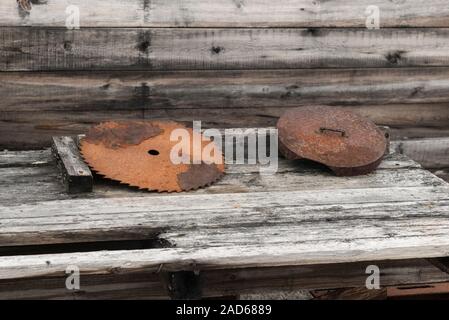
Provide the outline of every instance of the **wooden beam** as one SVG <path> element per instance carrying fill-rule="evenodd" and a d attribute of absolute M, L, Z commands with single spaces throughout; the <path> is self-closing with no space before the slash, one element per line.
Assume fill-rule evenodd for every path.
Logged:
<path fill-rule="evenodd" d="M 0 73 L 0 94 L 2 98 L 0 120 L 0 148 L 17 149 L 41 148 L 50 146 L 52 136 L 82 134 L 92 125 L 101 121 L 117 119 L 170 119 L 180 121 L 202 120 L 204 127 L 262 127 L 275 125 L 279 116 L 291 107 L 314 104 L 320 104 L 341 106 L 364 115 L 379 124 L 391 126 L 392 138 L 441 136 L 449 135 L 449 68 L 414 68 L 374 69 L 245 71 L 201 72 L 131 72 L 17 73 Z"/>
<path fill-rule="evenodd" d="M 378 67 L 449 66 L 449 28 L 405 28 L 383 28 L 375 31 L 364 28 L 357 29 L 313 28 L 224 29 L 214 28 L 201 29 L 193 28 L 82 28 L 78 30 L 69 30 L 65 28 L 19 28 L 5 27 L 0 29 L 0 50 L 2 57 L 0 64 L 0 71 L 91 70 L 183 70 L 268 69 Z"/>
<path fill-rule="evenodd" d="M 404 154 L 421 164 L 423 167 L 431 169 L 440 169 L 449 168 L 449 138 L 444 137 L 440 138 L 414 139 L 410 140 L 396 141 L 392 144 L 392 149 L 399 153 Z"/>
<path fill-rule="evenodd" d="M 173 0 L 152 0 L 148 2 L 137 0 L 129 0 L 125 2 L 118 0 L 103 1 L 99 0 L 61 0 L 57 1 L 34 1 L 31 11 L 27 14 L 18 10 L 16 1 L 1 1 L 0 6 L 0 26 L 43 26 L 64 27 L 67 16 L 65 10 L 70 5 L 74 5 L 79 8 L 81 15 L 81 27 L 239 27 L 365 27 L 367 15 L 366 11 L 369 6 L 375 4 L 380 10 L 380 28 L 417 26 L 428 27 L 448 27 L 449 11 L 444 0 L 431 0 L 424 2 L 417 0 L 410 0 L 399 2 L 384 0 L 371 1 L 367 0 L 354 1 L 350 0 L 332 0 L 322 1 L 300 0 L 284 0 L 280 3 L 267 0 L 247 0 L 243 1 L 217 0 L 202 1 L 188 0 L 179 1 Z"/>
<path fill-rule="evenodd" d="M 86 265 L 87 259 L 80 259 L 83 253 L 72 254 L 72 260 L 66 262 L 72 265 L 79 265 L 81 276 L 81 291 L 75 292 L 66 289 L 64 283 L 66 276 L 65 271 L 66 265 L 61 265 L 60 272 L 54 272 L 55 255 L 36 256 L 20 257 L 0 257 L 0 299 L 60 299 L 121 297 L 122 298 L 165 298 L 170 297 L 158 271 L 164 272 L 164 267 L 149 268 L 139 265 L 136 260 L 128 260 L 133 257 L 124 251 L 121 252 L 122 260 L 104 260 L 104 253 L 97 251 L 97 257 L 102 262 L 95 267 Z M 246 296 L 266 291 L 288 292 L 300 289 L 321 290 L 343 287 L 349 288 L 363 286 L 367 276 L 365 272 L 366 266 L 373 263 L 369 261 L 361 263 L 278 267 L 232 269 L 202 270 L 201 291 L 203 297 L 215 297 L 239 294 Z M 449 281 L 449 276 L 436 268 L 424 260 L 414 259 L 412 260 L 384 261 L 375 261 L 382 271 L 381 280 L 382 286 L 396 286 L 402 284 L 428 284 Z M 18 268 L 17 277 L 5 279 L 6 260 L 11 268 Z M 39 265 L 43 272 L 37 277 L 31 271 Z M 87 254 L 86 258 L 91 258 L 91 254 Z"/>
<path fill-rule="evenodd" d="M 53 137 L 52 152 L 61 171 L 62 177 L 62 181 L 65 187 L 66 192 L 70 194 L 86 192 L 91 192 L 93 187 L 93 177 L 89 168 L 80 155 L 77 144 L 74 138 L 65 136 L 61 137 Z"/>
<path fill-rule="evenodd" d="M 382 161 L 375 175 L 366 176 L 362 178 L 342 179 L 328 174 L 325 180 L 317 179 L 318 175 L 326 173 L 323 168 L 297 163 L 293 166 L 291 161 L 279 159 L 277 180 L 276 177 L 260 179 L 258 167 L 253 165 L 243 165 L 227 166 L 224 178 L 207 188 L 191 192 L 191 194 L 210 194 L 243 192 L 274 191 L 289 191 L 297 189 L 299 185 L 307 185 L 311 188 L 318 189 L 333 184 L 339 188 L 364 187 L 389 187 L 394 185 L 409 186 L 424 185 L 438 181 L 435 177 L 428 179 L 431 175 L 420 167 L 417 163 L 401 155 L 391 155 Z M 15 161 L 9 155 L 17 155 L 15 151 L 0 152 L 0 174 L 2 178 L 0 185 L 0 204 L 7 206 L 11 205 L 33 203 L 37 201 L 50 201 L 71 198 L 68 194 L 61 192 L 60 175 L 53 163 L 50 151 L 46 149 L 44 158 L 40 150 L 24 152 L 27 157 L 17 157 Z M 100 198 L 147 197 L 158 196 L 160 194 L 134 190 L 103 179 L 98 180 L 92 193 L 76 195 L 80 198 Z M 290 175 L 294 171 L 308 174 Z M 42 165 L 35 165 L 39 160 Z M 394 175 L 389 170 L 396 170 Z M 424 177 L 423 182 L 418 181 Z M 409 174 L 413 173 L 413 179 Z"/>
<path fill-rule="evenodd" d="M 288 260 L 302 254 L 301 259 L 327 259 L 339 261 L 345 257 L 360 259 L 379 255 L 415 257 L 421 255 L 441 256 L 448 244 L 444 236 L 448 228 L 447 218 L 449 193 L 442 180 L 428 180 L 430 186 L 406 187 L 332 189 L 332 201 L 320 195 L 330 193 L 328 189 L 220 194 L 220 202 L 215 202 L 216 194 L 183 195 L 101 199 L 79 199 L 44 202 L 40 204 L 0 207 L 3 213 L 0 219 L 2 226 L 0 237 L 4 246 L 86 242 L 100 239 L 104 241 L 143 239 L 154 234 L 180 248 L 198 247 L 211 257 L 197 256 L 207 262 L 217 254 L 239 259 L 236 250 L 243 250 L 256 260 L 260 250 L 266 249 L 266 255 L 274 254 L 282 248 L 283 255 L 278 258 Z M 225 247 L 214 253 L 214 245 Z M 404 218 L 409 223 L 407 228 L 403 227 Z M 259 209 L 262 202 L 265 209 Z M 244 243 L 247 249 L 239 247 Z M 260 221 L 267 222 L 260 226 Z"/>

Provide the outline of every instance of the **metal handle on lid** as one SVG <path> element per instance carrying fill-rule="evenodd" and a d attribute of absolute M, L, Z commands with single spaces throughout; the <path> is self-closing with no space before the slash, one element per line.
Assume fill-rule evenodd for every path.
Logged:
<path fill-rule="evenodd" d="M 330 128 L 320 127 L 319 131 L 321 132 L 319 133 L 324 133 L 326 131 L 338 133 L 340 133 L 342 137 L 345 137 L 346 136 L 346 132 L 344 130 L 338 129 L 334 129 Z"/>

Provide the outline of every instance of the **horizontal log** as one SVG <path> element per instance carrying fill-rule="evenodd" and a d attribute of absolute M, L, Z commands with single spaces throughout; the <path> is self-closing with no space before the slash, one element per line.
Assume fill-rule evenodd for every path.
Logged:
<path fill-rule="evenodd" d="M 402 154 L 406 154 L 407 156 L 421 164 L 423 167 L 431 169 L 440 169 L 449 168 L 449 138 L 434 138 L 411 140 L 397 141 L 393 142 L 391 148 L 397 152 Z"/>
<path fill-rule="evenodd" d="M 220 69 L 261 69 L 373 67 L 449 66 L 449 28 L 417 28 L 409 29 L 385 28 L 378 30 L 347 28 L 295 28 L 251 29 L 241 28 L 233 29 L 211 28 L 202 29 L 192 28 L 83 28 L 79 30 L 69 30 L 65 28 L 47 28 L 43 27 L 27 28 L 4 27 L 0 29 L 0 71 L 53 70 L 174 70 L 199 69 L 203 70 Z"/>
<path fill-rule="evenodd" d="M 1 111 L 6 112 L 32 111 L 42 113 L 74 110 L 79 113 L 95 111 L 116 112 L 133 110 L 136 114 L 156 109 L 195 108 L 214 108 L 291 107 L 299 105 L 317 104 L 357 106 L 394 104 L 398 105 L 409 104 L 449 103 L 449 68 L 368 68 L 366 69 L 315 69 L 255 71 L 222 71 L 134 72 L 44 72 L 40 73 L 24 72 L 0 73 Z M 417 119 L 409 119 L 411 123 Z"/>
<path fill-rule="evenodd" d="M 34 277 L 38 280 L 47 277 L 66 277 L 65 271 L 68 265 L 77 265 L 84 276 L 93 275 L 130 274 L 138 272 L 152 272 L 185 270 L 212 271 L 217 270 L 218 275 L 215 279 L 215 283 L 220 280 L 218 270 L 231 269 L 227 277 L 221 279 L 229 282 L 229 280 L 240 281 L 240 287 L 245 287 L 244 278 L 263 278 L 264 269 L 260 264 L 260 258 L 255 254 L 263 252 L 263 248 L 248 248 L 255 250 L 248 260 L 244 261 L 241 256 L 234 256 L 241 247 L 236 247 L 224 255 L 231 259 L 219 263 L 214 258 L 223 254 L 224 252 L 215 248 L 211 250 L 198 249 L 194 250 L 188 250 L 176 248 L 136 250 L 106 251 L 25 256 L 0 257 L 0 279 L 30 279 Z M 336 288 L 346 276 L 347 282 L 352 282 L 349 287 L 366 280 L 366 265 L 378 263 L 381 268 L 385 261 L 387 268 L 381 269 L 389 280 L 384 284 L 417 283 L 443 281 L 447 280 L 447 275 L 429 264 L 408 265 L 412 268 L 407 269 L 407 264 L 400 260 L 419 260 L 414 258 L 408 259 L 401 259 L 391 256 L 389 261 L 376 259 L 354 264 L 355 268 L 350 268 L 352 262 L 358 262 L 359 255 L 343 264 L 337 265 L 331 263 L 318 266 L 323 274 L 328 274 L 328 278 L 334 278 L 332 282 Z M 324 277 L 314 276 L 314 265 L 319 265 L 308 257 L 295 263 L 296 253 L 289 258 L 279 254 L 279 258 L 286 259 L 278 262 L 277 267 L 299 266 L 304 265 L 304 267 L 297 269 L 296 281 L 289 285 L 298 283 L 304 287 L 315 288 L 328 288 L 329 286 Z M 245 268 L 253 268 L 256 267 L 261 268 L 250 273 Z M 411 250 L 407 250 L 403 256 L 413 256 Z M 292 268 L 285 273 L 283 278 L 292 274 Z M 436 245 L 430 254 L 438 252 Z M 273 273 L 279 273 L 279 268 L 273 268 Z M 278 287 L 278 283 L 270 284 L 274 287 Z M 379 258 L 374 252 L 371 256 Z M 341 263 L 341 259 L 337 259 L 337 263 Z M 210 291 L 214 291 L 214 287 L 210 287 Z M 203 254 L 212 254 L 208 257 Z M 418 270 L 428 271 L 422 273 Z M 269 281 L 266 286 L 270 286 Z"/>
<path fill-rule="evenodd" d="M 27 14 L 19 10 L 15 1 L 1 1 L 0 6 L 0 26 L 53 26 L 60 27 L 65 26 L 67 17 L 66 8 L 70 5 L 75 5 L 79 7 L 82 27 L 240 27 L 301 27 L 306 26 L 345 27 L 349 26 L 366 27 L 367 7 L 371 5 L 377 5 L 380 10 L 380 27 L 416 26 L 435 27 L 449 26 L 449 11 L 446 0 L 432 0 L 424 2 L 420 0 L 409 0 L 397 1 L 379 0 L 375 1 L 369 0 L 331 0 L 323 1 L 301 0 L 284 0 L 279 2 L 267 0 L 211 0 L 207 1 L 187 0 L 153 0 L 149 2 L 140 0 L 111 0 L 107 1 L 97 0 L 61 0 L 57 1 L 34 1 L 31 11 Z"/>
<path fill-rule="evenodd" d="M 283 267 L 209 270 L 200 272 L 203 297 L 213 297 L 228 296 L 232 294 L 240 294 L 240 299 L 275 298 L 273 294 L 260 295 L 264 292 L 276 292 L 281 296 L 288 299 L 292 296 L 291 292 L 301 289 L 320 289 L 361 286 L 365 283 L 367 275 L 365 271 L 368 264 L 376 264 L 382 270 L 381 279 L 381 287 L 404 284 L 426 284 L 449 280 L 449 276 L 421 258 L 411 260 L 365 262 L 359 263 L 322 265 L 299 267 Z M 130 263 L 126 260 L 129 256 L 127 251 L 123 251 L 123 260 L 119 262 L 103 258 L 102 254 L 98 252 L 98 257 L 102 262 L 95 268 L 86 268 L 86 261 L 81 264 L 81 290 L 73 292 L 66 289 L 64 284 L 67 276 L 62 263 L 59 270 L 51 269 L 48 273 L 36 277 L 34 267 L 39 262 L 46 267 L 48 261 L 53 265 L 55 255 L 39 256 L 34 256 L 30 265 L 23 265 L 29 261 L 24 261 L 19 257 L 0 258 L 0 266 L 2 273 L 7 269 L 11 274 L 14 268 L 20 270 L 16 277 L 6 279 L 0 276 L 0 299 L 156 299 L 167 298 L 167 292 L 161 282 L 161 277 L 154 269 L 150 271 L 136 263 Z M 71 254 L 73 264 L 78 265 L 82 253 Z M 297 292 L 295 298 L 299 297 Z"/>
<path fill-rule="evenodd" d="M 71 135 L 85 132 L 92 124 L 109 119 L 170 119 L 182 121 L 202 120 L 204 125 L 210 127 L 258 127 L 273 126 L 281 114 L 291 107 L 312 104 L 321 104 L 342 106 L 368 117 L 377 123 L 392 127 L 392 138 L 438 136 L 449 135 L 449 80 L 449 68 L 383 68 L 379 69 L 318 69 L 251 71 L 223 71 L 219 73 L 211 71 L 147 72 L 84 72 L 62 73 L 58 72 L 42 73 L 23 72 L 0 73 L 0 109 L 0 148 L 23 149 L 49 147 L 52 135 Z"/>
<path fill-rule="evenodd" d="M 99 122 L 117 119 L 142 119 L 142 117 L 118 116 L 112 112 L 108 114 L 98 114 L 93 111 L 91 117 L 87 114 L 80 118 L 81 114 L 73 112 L 70 120 L 65 118 L 71 114 L 55 113 L 53 118 L 40 119 L 36 113 L 15 113 L 16 117 L 23 117 L 17 119 L 0 121 L 0 149 L 19 150 L 39 149 L 47 147 L 51 144 L 51 137 L 57 135 L 72 135 L 84 133 L 93 125 Z M 216 110 L 204 109 L 197 109 L 193 111 L 184 109 L 179 109 L 168 112 L 164 110 L 154 110 L 144 119 L 171 119 L 188 124 L 195 120 L 201 120 L 203 127 L 215 128 L 220 127 L 270 126 L 275 125 L 280 113 L 286 110 L 285 108 L 276 110 L 258 109 L 252 108 L 248 109 L 220 109 Z M 449 129 L 445 124 L 431 123 L 417 123 L 418 126 L 405 123 L 397 125 L 388 120 L 384 122 L 377 121 L 380 124 L 385 124 L 391 126 L 390 134 L 393 139 L 435 137 L 449 136 Z M 432 106 L 421 105 L 416 107 L 420 110 L 429 110 L 429 114 L 432 115 Z M 377 120 L 375 109 L 367 112 L 370 119 Z M 394 109 L 395 106 L 385 105 L 385 109 Z M 403 115 L 410 116 L 405 108 Z M 348 109 L 358 111 L 357 108 L 348 107 Z M 441 116 L 434 112 L 435 117 Z M 50 113 L 43 116 L 50 116 Z"/>
<path fill-rule="evenodd" d="M 66 299 L 70 300 L 77 299 L 89 300 L 96 299 L 168 299 L 167 293 L 160 280 L 160 275 L 143 270 L 135 271 L 122 274 L 113 272 L 94 275 L 84 274 L 81 275 L 81 285 L 80 290 L 68 290 L 65 285 L 65 280 L 67 276 L 53 276 L 41 278 L 26 278 L 7 280 L 0 280 L 0 299 L 14 300 L 31 299 L 36 299 L 55 300 Z M 114 269 L 112 266 L 110 270 Z"/>

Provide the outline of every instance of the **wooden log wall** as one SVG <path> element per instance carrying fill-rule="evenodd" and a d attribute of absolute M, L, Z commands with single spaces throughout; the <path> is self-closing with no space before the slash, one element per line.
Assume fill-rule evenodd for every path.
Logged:
<path fill-rule="evenodd" d="M 181 121 L 202 120 L 206 126 L 225 127 L 274 125 L 277 119 L 287 108 L 311 104 L 342 106 L 368 116 L 379 124 L 391 126 L 393 138 L 449 137 L 449 7 L 446 0 L 283 0 L 35 0 L 29 13 L 19 9 L 16 0 L 2 0 L 0 7 L 0 149 L 25 149 L 42 148 L 51 144 L 51 136 L 83 133 L 92 124 L 107 119 L 139 119 L 168 118 Z M 380 9 L 380 30 L 370 30 L 365 27 L 367 8 L 374 4 Z M 80 30 L 68 30 L 65 25 L 68 5 L 78 6 L 80 14 Z"/>

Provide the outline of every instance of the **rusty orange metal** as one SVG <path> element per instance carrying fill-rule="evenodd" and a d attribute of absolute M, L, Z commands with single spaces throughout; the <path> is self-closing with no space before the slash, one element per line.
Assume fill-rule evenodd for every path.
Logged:
<path fill-rule="evenodd" d="M 379 165 L 387 148 L 387 140 L 383 132 L 371 121 L 355 113 L 337 107 L 317 106 L 308 106 L 289 110 L 281 116 L 277 124 L 279 139 L 279 150 L 288 159 L 308 159 L 328 166 L 337 176 L 350 176 L 369 173 Z"/>
<path fill-rule="evenodd" d="M 224 164 L 222 152 L 216 148 L 220 153 L 214 159 L 220 158 L 221 161 L 210 162 L 210 158 L 205 161 L 200 160 L 196 164 L 193 159 L 195 152 L 201 156 L 205 147 L 214 143 L 205 138 L 198 132 L 179 123 L 171 121 L 134 121 L 112 121 L 100 123 L 90 129 L 80 143 L 80 151 L 83 157 L 93 171 L 107 178 L 142 189 L 164 192 L 177 192 L 197 189 L 211 184 L 224 175 Z M 184 129 L 188 134 L 188 148 L 181 156 L 187 160 L 182 163 L 174 163 L 170 155 L 178 140 L 171 141 L 170 137 L 172 132 L 177 129 Z M 194 139 L 201 142 L 195 144 Z"/>

